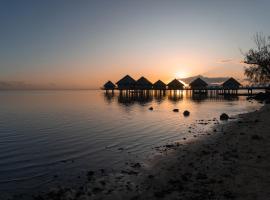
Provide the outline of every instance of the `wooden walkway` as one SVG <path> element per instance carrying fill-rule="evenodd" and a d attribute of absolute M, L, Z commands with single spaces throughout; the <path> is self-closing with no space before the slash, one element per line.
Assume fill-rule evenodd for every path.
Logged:
<path fill-rule="evenodd" d="M 209 87 L 198 89 L 193 89 L 188 87 L 184 87 L 183 89 L 172 90 L 168 89 L 161 90 L 159 91 L 164 91 L 174 92 L 178 91 L 183 92 L 183 91 L 195 93 L 200 94 L 208 94 L 227 95 L 242 95 L 246 96 L 251 95 L 253 94 L 254 90 L 266 90 L 269 88 L 265 86 L 264 87 L 254 86 L 241 86 L 238 88 L 224 88 L 221 86 L 207 86 Z M 158 91 L 160 90 L 151 89 L 144 90 L 142 89 L 129 89 L 121 90 L 117 88 L 115 88 L 115 90 L 119 90 L 122 94 L 122 92 L 127 93 L 146 93 L 152 91 Z M 242 92 L 238 92 L 238 91 L 242 91 Z M 246 91 L 246 93 L 244 92 L 243 91 Z"/>

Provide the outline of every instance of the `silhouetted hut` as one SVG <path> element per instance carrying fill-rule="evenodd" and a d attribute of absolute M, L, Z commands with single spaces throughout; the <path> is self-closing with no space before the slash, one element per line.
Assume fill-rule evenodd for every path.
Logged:
<path fill-rule="evenodd" d="M 205 81 L 200 78 L 198 78 L 196 79 L 189 84 L 190 88 L 196 90 L 204 90 L 206 89 L 208 85 Z"/>
<path fill-rule="evenodd" d="M 167 85 L 169 90 L 183 90 L 184 86 L 184 84 L 179 81 L 180 80 L 175 79 L 173 80 L 169 83 Z"/>
<path fill-rule="evenodd" d="M 153 85 L 149 80 L 142 76 L 141 78 L 136 81 L 136 86 L 135 88 L 139 90 L 148 90 L 152 89 Z"/>
<path fill-rule="evenodd" d="M 203 80 L 200 78 L 198 78 L 196 79 L 189 84 L 190 87 L 194 93 L 207 93 L 207 88 L 208 84 Z"/>
<path fill-rule="evenodd" d="M 156 81 L 153 85 L 153 89 L 156 90 L 166 90 L 166 84 L 160 80 Z"/>
<path fill-rule="evenodd" d="M 136 82 L 133 78 L 128 75 L 127 75 L 121 79 L 116 83 L 118 87 L 119 90 L 130 90 L 135 89 Z"/>
<path fill-rule="evenodd" d="M 223 90 L 224 90 L 224 94 L 230 94 L 237 93 L 238 90 L 241 85 L 238 81 L 231 77 L 232 78 L 230 78 L 222 84 Z"/>
<path fill-rule="evenodd" d="M 108 82 L 104 84 L 103 88 L 105 88 L 103 89 L 107 91 L 106 92 L 109 90 L 113 90 L 112 91 L 116 88 L 115 84 L 114 84 L 110 81 L 108 81 Z"/>

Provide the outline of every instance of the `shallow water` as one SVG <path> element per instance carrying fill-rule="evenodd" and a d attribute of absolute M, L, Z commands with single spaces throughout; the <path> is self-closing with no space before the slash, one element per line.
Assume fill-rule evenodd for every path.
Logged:
<path fill-rule="evenodd" d="M 42 189 L 63 183 L 80 181 L 78 176 L 84 176 L 87 170 L 108 169 L 120 169 L 128 160 L 143 160 L 153 152 L 153 147 L 175 141 L 188 136 L 188 127 L 197 120 L 219 118 L 220 114 L 224 112 L 233 115 L 258 109 L 260 105 L 255 102 L 247 102 L 245 97 L 225 99 L 221 96 L 205 97 L 192 96 L 186 93 L 148 95 L 132 97 L 118 94 L 105 94 L 101 91 L 1 91 L 0 97 L 0 196 Z M 188 118 L 182 115 L 183 110 L 189 110 L 191 114 Z M 179 113 L 171 112 L 175 108 L 179 108 Z M 151 105 L 155 109 L 152 111 L 148 110 Z M 200 128 L 205 129 L 207 125 Z"/>

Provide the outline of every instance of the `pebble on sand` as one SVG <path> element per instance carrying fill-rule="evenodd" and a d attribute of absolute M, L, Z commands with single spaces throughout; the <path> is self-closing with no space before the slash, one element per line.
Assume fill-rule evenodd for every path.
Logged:
<path fill-rule="evenodd" d="M 150 109 L 152 112 L 153 108 L 154 107 L 149 107 L 149 111 Z"/>

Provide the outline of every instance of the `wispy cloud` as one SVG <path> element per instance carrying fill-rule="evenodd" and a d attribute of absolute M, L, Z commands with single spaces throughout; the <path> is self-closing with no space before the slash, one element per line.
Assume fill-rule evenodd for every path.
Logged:
<path fill-rule="evenodd" d="M 230 64 L 239 65 L 243 65 L 244 64 L 243 60 L 237 59 L 222 59 L 216 62 L 219 64 Z"/>
<path fill-rule="evenodd" d="M 228 63 L 234 61 L 234 59 L 223 59 L 217 62 L 221 63 Z"/>

